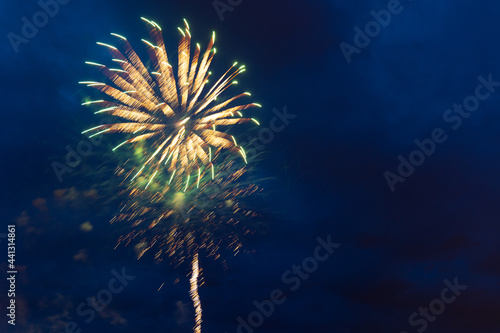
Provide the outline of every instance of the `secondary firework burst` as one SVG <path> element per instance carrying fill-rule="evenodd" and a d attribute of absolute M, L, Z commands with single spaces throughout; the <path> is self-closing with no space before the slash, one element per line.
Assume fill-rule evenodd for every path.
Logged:
<path fill-rule="evenodd" d="M 250 122 L 258 123 L 257 119 L 244 117 L 242 111 L 261 106 L 256 103 L 241 104 L 236 101 L 251 95 L 245 92 L 219 102 L 218 97 L 231 86 L 237 84 L 236 77 L 245 71 L 245 66 L 239 66 L 235 63 L 208 89 L 209 77 L 211 73 L 209 69 L 216 53 L 214 46 L 215 40 L 214 32 L 206 49 L 203 53 L 199 44 L 192 46 L 190 29 L 186 19 L 184 29 L 178 28 L 181 35 L 178 47 L 178 59 L 177 70 L 170 64 L 160 26 L 155 22 L 142 18 L 147 23 L 152 41 L 142 40 L 146 45 L 151 61 L 152 67 L 149 71 L 124 36 L 112 33 L 111 35 L 117 39 L 124 53 L 116 46 L 98 42 L 97 44 L 107 48 L 113 57 L 112 61 L 121 68 L 110 68 L 102 64 L 91 62 L 86 63 L 99 69 L 109 80 L 110 84 L 93 81 L 79 82 L 107 94 L 110 99 L 94 100 L 83 103 L 85 105 L 99 106 L 98 114 L 108 114 L 121 119 L 117 122 L 94 127 L 83 132 L 94 136 L 106 133 L 126 133 L 131 136 L 112 150 L 128 145 L 148 141 L 149 153 L 133 175 L 132 180 L 146 172 L 151 180 L 163 169 L 167 170 L 172 177 L 183 177 L 187 182 L 194 177 L 201 178 L 201 173 L 207 170 L 213 174 L 215 166 L 213 157 L 216 152 L 224 149 L 240 155 L 246 164 L 247 160 L 244 148 L 238 145 L 235 137 L 227 133 L 227 127 Z"/>
<path fill-rule="evenodd" d="M 218 260 L 222 248 L 238 252 L 242 247 L 241 237 L 252 233 L 255 229 L 250 222 L 259 214 L 244 205 L 248 198 L 261 191 L 260 187 L 250 180 L 249 168 L 231 157 L 226 156 L 214 178 L 208 173 L 201 179 L 199 188 L 194 187 L 186 190 L 185 184 L 179 179 L 168 186 L 161 185 L 165 182 L 160 175 L 150 184 L 149 188 L 127 186 L 122 193 L 128 198 L 121 210 L 111 222 L 129 222 L 132 227 L 128 232 L 119 238 L 117 245 L 128 244 L 133 241 L 140 244 L 138 251 L 139 258 L 151 249 L 155 249 L 155 259 L 159 262 L 168 256 L 174 264 L 178 265 L 191 258 L 202 250 L 210 257 Z M 124 169 L 118 168 L 117 173 L 125 173 Z"/>

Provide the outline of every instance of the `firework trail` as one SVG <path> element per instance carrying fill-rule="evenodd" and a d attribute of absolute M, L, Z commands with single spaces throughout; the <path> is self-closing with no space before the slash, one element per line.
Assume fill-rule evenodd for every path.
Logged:
<path fill-rule="evenodd" d="M 192 275 L 190 279 L 190 283 L 191 287 L 190 294 L 195 307 L 196 316 L 196 320 L 195 333 L 201 333 L 202 314 L 202 310 L 200 300 L 198 293 L 198 277 L 199 273 L 198 258 L 197 252 L 193 257 L 192 266 Z"/>
<path fill-rule="evenodd" d="M 127 133 L 128 138 L 112 150 L 127 146 L 135 148 L 134 155 L 140 155 L 139 167 L 134 167 L 126 171 L 125 166 L 116 168 L 116 173 L 123 177 L 124 194 L 129 198 L 111 222 L 126 221 L 132 222 L 132 231 L 119 238 L 117 246 L 122 243 L 128 244 L 133 240 L 140 240 L 139 258 L 151 248 L 158 248 L 154 258 L 160 262 L 165 254 L 178 264 L 191 257 L 190 293 L 196 313 L 194 332 L 201 333 L 202 311 L 198 290 L 201 271 L 199 264 L 199 251 L 204 250 L 208 255 L 218 259 L 221 245 L 237 252 L 242 246 L 239 236 L 249 234 L 252 230 L 240 221 L 256 216 L 255 212 L 245 208 L 241 199 L 259 191 L 258 187 L 245 181 L 247 158 L 244 148 L 238 145 L 235 137 L 226 133 L 227 129 L 235 125 L 254 122 L 259 125 L 256 119 L 243 117 L 242 111 L 261 106 L 257 103 L 235 104 L 237 100 L 251 95 L 247 92 L 236 95 L 221 102 L 216 100 L 229 87 L 236 84 L 235 78 L 245 70 L 245 66 L 238 66 L 236 62 L 208 89 L 209 68 L 216 52 L 214 32 L 205 52 L 201 52 L 201 46 L 191 47 L 191 33 L 186 19 L 184 29 L 178 28 L 181 35 L 178 47 L 177 71 L 169 61 L 160 26 L 155 22 L 142 18 L 148 24 L 150 36 L 153 42 L 142 40 L 147 46 L 152 68 L 146 67 L 125 37 L 112 33 L 118 40 L 120 48 L 104 43 L 96 44 L 106 47 L 120 68 L 110 68 L 102 64 L 91 62 L 86 63 L 99 69 L 111 83 L 88 81 L 79 82 L 108 95 L 108 99 L 86 101 L 83 105 L 98 106 L 97 114 L 106 114 L 119 118 L 119 121 L 94 127 L 81 133 L 92 133 L 90 137 L 106 133 Z M 246 165 L 239 167 L 233 158 L 239 154 Z M 215 161 L 222 163 L 215 168 Z"/>

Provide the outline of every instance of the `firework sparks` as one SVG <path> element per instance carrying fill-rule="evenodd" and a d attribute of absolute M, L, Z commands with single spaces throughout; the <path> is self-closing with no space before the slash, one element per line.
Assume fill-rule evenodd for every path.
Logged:
<path fill-rule="evenodd" d="M 227 248 L 236 252 L 242 248 L 241 236 L 251 234 L 253 230 L 246 221 L 258 216 L 256 212 L 244 206 L 243 200 L 262 190 L 247 179 L 248 168 L 239 166 L 233 158 L 226 158 L 212 180 L 210 173 L 203 175 L 198 189 L 194 181 L 185 193 L 185 183 L 179 179 L 165 186 L 161 175 L 156 177 L 148 188 L 128 186 L 123 193 L 129 199 L 124 204 L 120 212 L 112 219 L 113 223 L 129 221 L 132 225 L 132 229 L 118 239 L 117 246 L 121 244 L 127 245 L 135 239 L 141 244 L 138 253 L 139 258 L 152 248 L 156 248 L 155 257 L 157 262 L 162 261 L 165 256 L 169 257 L 175 265 L 181 265 L 186 259 L 191 258 L 201 250 L 205 251 L 207 255 L 216 259 L 220 257 L 221 248 Z"/>
<path fill-rule="evenodd" d="M 219 151 L 225 149 L 239 155 L 246 163 L 246 155 L 244 149 L 238 145 L 234 137 L 224 132 L 229 126 L 257 121 L 252 118 L 244 118 L 241 111 L 260 106 L 256 103 L 234 105 L 236 101 L 251 94 L 242 93 L 218 103 L 217 98 L 228 88 L 236 83 L 235 78 L 245 70 L 245 66 L 239 66 L 236 62 L 213 85 L 210 89 L 206 88 L 210 74 L 209 69 L 215 54 L 215 33 L 213 33 L 206 51 L 202 52 L 199 44 L 192 48 L 190 28 L 186 20 L 184 29 L 179 28 L 181 35 L 178 47 L 178 60 L 176 72 L 169 60 L 162 35 L 162 31 L 157 23 L 143 18 L 148 25 L 152 42 L 144 40 L 152 63 L 152 71 L 147 69 L 125 37 L 117 34 L 110 34 L 118 39 L 123 53 L 115 46 L 98 42 L 97 44 L 108 49 L 119 69 L 92 62 L 85 63 L 99 69 L 114 85 L 92 81 L 79 82 L 107 94 L 110 100 L 85 101 L 84 105 L 97 105 L 102 108 L 95 113 L 102 113 L 121 118 L 120 122 L 97 126 L 83 132 L 94 136 L 106 133 L 128 133 L 131 137 L 118 145 L 113 150 L 129 144 L 137 144 L 144 141 L 149 141 L 150 153 L 141 161 L 142 165 L 131 180 L 149 170 L 151 182 L 161 168 L 166 168 L 172 177 L 184 177 L 187 187 L 192 177 L 199 175 L 202 169 L 213 173 L 215 167 L 212 150 Z"/>

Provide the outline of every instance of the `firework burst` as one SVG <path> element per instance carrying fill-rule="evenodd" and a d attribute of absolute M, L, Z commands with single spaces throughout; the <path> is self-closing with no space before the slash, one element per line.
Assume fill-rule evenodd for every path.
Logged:
<path fill-rule="evenodd" d="M 98 42 L 98 44 L 107 48 L 113 57 L 112 61 L 121 68 L 112 68 L 93 62 L 85 62 L 99 69 L 113 84 L 91 81 L 79 82 L 99 90 L 108 96 L 111 100 L 95 100 L 82 103 L 86 105 L 96 105 L 102 108 L 95 113 L 107 114 L 120 118 L 120 122 L 96 126 L 82 133 L 90 133 L 94 136 L 106 133 L 126 133 L 131 136 L 112 150 L 115 150 L 125 145 L 148 141 L 150 152 L 144 159 L 132 179 L 149 170 L 154 178 L 162 168 L 166 168 L 172 177 L 184 176 L 188 184 L 191 177 L 202 178 L 202 172 L 207 170 L 213 174 L 215 166 L 213 157 L 216 151 L 225 149 L 240 155 L 246 164 L 246 154 L 243 148 L 237 144 L 235 137 L 224 132 L 230 126 L 251 122 L 259 123 L 256 119 L 243 117 L 242 111 L 248 109 L 261 106 L 255 103 L 234 105 L 237 100 L 251 95 L 247 91 L 217 103 L 218 97 L 229 87 L 238 83 L 234 79 L 245 70 L 245 66 L 239 66 L 235 63 L 208 89 L 209 68 L 216 52 L 214 32 L 205 52 L 202 52 L 199 43 L 193 48 L 191 44 L 191 34 L 186 20 L 184 29 L 179 28 L 181 35 L 178 47 L 178 63 L 176 72 L 169 61 L 160 26 L 155 22 L 142 18 L 148 24 L 150 35 L 154 43 L 144 40 L 151 60 L 152 70 L 148 70 L 125 37 L 112 33 L 118 40 L 124 53 L 114 46 Z"/>
<path fill-rule="evenodd" d="M 81 83 L 94 88 L 107 95 L 109 99 L 88 101 L 82 104 L 99 106 L 98 114 L 106 114 L 119 118 L 117 122 L 97 126 L 83 132 L 95 136 L 105 133 L 125 133 L 130 136 L 112 150 L 128 145 L 134 147 L 134 156 L 139 156 L 139 165 L 126 170 L 129 158 L 116 171 L 123 178 L 122 189 L 128 199 L 111 222 L 129 221 L 133 227 L 118 239 L 118 245 L 136 241 L 139 258 L 150 249 L 155 248 L 155 260 L 160 261 L 168 255 L 177 265 L 189 259 L 191 264 L 190 291 L 196 314 L 194 331 L 201 332 L 202 310 L 198 293 L 199 281 L 202 271 L 199 265 L 199 254 L 201 250 L 217 259 L 221 248 L 229 248 L 237 252 L 242 246 L 239 236 L 251 233 L 252 229 L 242 222 L 256 216 L 255 212 L 245 207 L 242 199 L 260 191 L 258 187 L 248 182 L 245 175 L 248 171 L 246 151 L 237 144 L 235 137 L 225 132 L 232 126 L 252 122 L 259 124 L 256 119 L 243 117 L 242 111 L 261 106 L 255 103 L 241 104 L 236 101 L 251 95 L 246 92 L 217 102 L 218 97 L 232 85 L 237 84 L 235 78 L 246 69 L 235 63 L 208 89 L 209 68 L 216 52 L 214 32 L 206 50 L 202 52 L 199 44 L 192 48 L 190 28 L 186 20 L 184 29 L 179 28 L 181 36 L 179 40 L 176 71 L 169 61 L 160 26 L 155 22 L 142 18 L 148 25 L 152 42 L 144 40 L 150 57 L 151 67 L 147 68 L 124 36 L 111 34 L 118 39 L 120 48 L 104 43 L 96 43 L 107 48 L 120 68 L 112 68 L 93 62 L 86 63 L 98 68 L 110 82 L 85 81 Z M 244 164 L 236 162 L 235 155 L 239 155 Z M 214 162 L 222 162 L 216 168 Z"/>

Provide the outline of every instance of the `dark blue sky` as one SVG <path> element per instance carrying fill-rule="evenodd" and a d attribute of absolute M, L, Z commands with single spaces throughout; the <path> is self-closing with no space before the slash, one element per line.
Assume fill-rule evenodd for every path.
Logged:
<path fill-rule="evenodd" d="M 265 147 L 266 155 L 258 165 L 258 175 L 274 178 L 266 184 L 265 221 L 269 231 L 249 241 L 247 248 L 256 252 L 228 257 L 229 269 L 209 259 L 202 259 L 205 283 L 200 290 L 204 311 L 203 332 L 237 332 L 239 315 L 245 318 L 256 309 L 252 302 L 266 299 L 274 288 L 284 290 L 287 298 L 254 332 L 329 333 L 417 332 L 424 324 L 411 325 L 408 318 L 421 307 L 428 307 L 455 278 L 468 288 L 426 327 L 426 332 L 487 333 L 500 332 L 500 247 L 499 242 L 500 88 L 493 83 L 491 94 L 461 118 L 460 126 L 443 118 L 454 104 L 473 101 L 481 77 L 500 83 L 500 3 L 492 0 L 402 0 L 390 22 L 347 62 L 339 45 L 344 42 L 355 46 L 355 27 L 361 28 L 374 19 L 370 12 L 386 9 L 393 0 L 282 1 L 244 0 L 220 20 L 211 0 L 158 1 L 70 0 L 15 53 L 7 34 L 22 35 L 23 17 L 30 19 L 42 8 L 34 0 L 0 2 L 3 41 L 0 45 L 3 107 L 0 136 L 3 224 L 17 221 L 18 273 L 18 325 L 7 332 L 63 332 L 65 323 L 75 320 L 83 332 L 191 332 L 193 314 L 188 292 L 187 271 L 153 263 L 150 257 L 135 261 L 132 247 L 113 250 L 119 231 L 107 222 L 114 209 L 87 191 L 94 185 L 87 182 L 108 145 L 96 146 L 93 153 L 59 181 L 50 164 L 64 161 L 66 145 L 74 147 L 85 137 L 79 133 L 99 121 L 89 109 L 79 105 L 89 92 L 76 83 L 101 77 L 83 62 L 107 59 L 107 53 L 94 42 L 113 42 L 110 32 L 124 34 L 141 55 L 147 55 L 139 39 L 148 37 L 142 16 L 155 20 L 164 28 L 167 46 L 175 47 L 183 17 L 189 21 L 194 39 L 205 45 L 214 29 L 217 33 L 217 54 L 212 67 L 220 73 L 236 60 L 247 65 L 247 72 L 238 81 L 263 107 L 256 116 L 266 128 L 280 109 L 297 116 Z M 106 287 L 114 269 L 124 268 L 136 277 L 89 325 L 76 312 L 77 305 Z M 292 292 L 281 275 L 313 254 L 317 237 L 328 238 L 342 245 Z M 439 128 L 448 139 L 435 145 L 434 152 L 392 191 L 384 175 L 388 171 L 397 176 L 400 154 L 406 161 L 417 148 L 415 140 L 426 140 Z M 78 226 L 89 220 L 94 230 L 85 232 Z M 54 197 L 54 190 L 73 188 L 62 196 Z M 0 291 L 3 309 L 6 291 Z"/>

